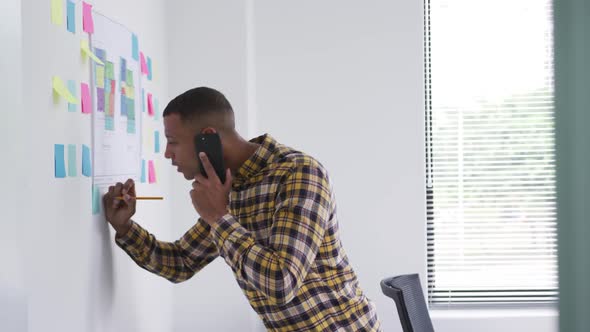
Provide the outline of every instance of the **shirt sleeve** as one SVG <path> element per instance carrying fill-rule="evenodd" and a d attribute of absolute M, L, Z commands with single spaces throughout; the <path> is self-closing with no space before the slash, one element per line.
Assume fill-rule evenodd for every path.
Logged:
<path fill-rule="evenodd" d="M 240 225 L 233 215 L 227 213 L 212 228 L 212 237 L 217 244 L 220 254 L 232 268 L 242 275 L 245 280 L 256 289 L 265 294 L 269 302 L 280 305 L 288 303 L 295 297 L 315 259 L 323 238 L 330 214 L 331 198 L 327 176 L 317 165 L 304 165 L 296 168 L 281 185 L 276 199 L 270 238 L 268 247 L 254 241 L 253 235 Z"/>
<path fill-rule="evenodd" d="M 196 224 L 192 227 L 178 240 L 174 242 L 167 242 L 159 241 L 151 234 L 134 222 L 128 232 L 122 236 L 116 236 L 115 243 L 121 248 L 141 267 L 149 271 L 165 278 L 172 282 L 177 283 L 187 280 L 217 257 L 219 253 L 215 244 L 211 241 L 210 226 L 199 218 Z"/>

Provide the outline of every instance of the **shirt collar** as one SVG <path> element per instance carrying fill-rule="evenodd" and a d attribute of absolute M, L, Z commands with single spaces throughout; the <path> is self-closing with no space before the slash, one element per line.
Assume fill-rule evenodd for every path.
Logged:
<path fill-rule="evenodd" d="M 254 138 L 249 141 L 260 145 L 257 149 L 237 170 L 237 174 L 233 175 L 232 187 L 237 187 L 246 182 L 250 178 L 258 173 L 266 167 L 272 160 L 277 147 L 278 142 L 270 135 L 266 133 L 266 134 Z"/>

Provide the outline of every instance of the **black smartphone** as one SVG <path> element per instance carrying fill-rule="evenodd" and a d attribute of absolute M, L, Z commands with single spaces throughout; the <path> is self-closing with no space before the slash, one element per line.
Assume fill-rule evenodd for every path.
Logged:
<path fill-rule="evenodd" d="M 223 157 L 221 141 L 218 133 L 208 133 L 204 134 L 197 134 L 195 137 L 195 143 L 196 155 L 199 162 L 200 172 L 204 177 L 207 177 L 206 172 L 203 166 L 199 157 L 199 152 L 205 152 L 217 175 L 223 184 L 225 181 L 225 177 L 226 171 L 225 166 L 223 161 Z"/>

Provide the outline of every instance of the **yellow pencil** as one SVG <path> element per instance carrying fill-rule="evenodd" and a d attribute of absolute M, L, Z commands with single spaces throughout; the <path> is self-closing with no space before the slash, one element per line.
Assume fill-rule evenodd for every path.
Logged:
<path fill-rule="evenodd" d="M 141 196 L 133 197 L 133 196 L 131 197 L 137 200 L 161 200 L 165 199 L 163 197 L 145 196 Z M 120 196 L 116 197 L 115 198 L 115 199 L 120 200 L 124 200 L 124 197 Z"/>

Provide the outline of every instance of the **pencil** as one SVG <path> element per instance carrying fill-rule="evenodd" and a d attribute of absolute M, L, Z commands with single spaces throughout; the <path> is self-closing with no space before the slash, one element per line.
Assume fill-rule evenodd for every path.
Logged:
<path fill-rule="evenodd" d="M 145 196 L 141 196 L 133 197 L 133 196 L 131 197 L 137 200 L 161 200 L 165 199 L 163 197 Z M 118 196 L 114 198 L 118 200 L 124 200 L 124 197 L 120 196 Z"/>

